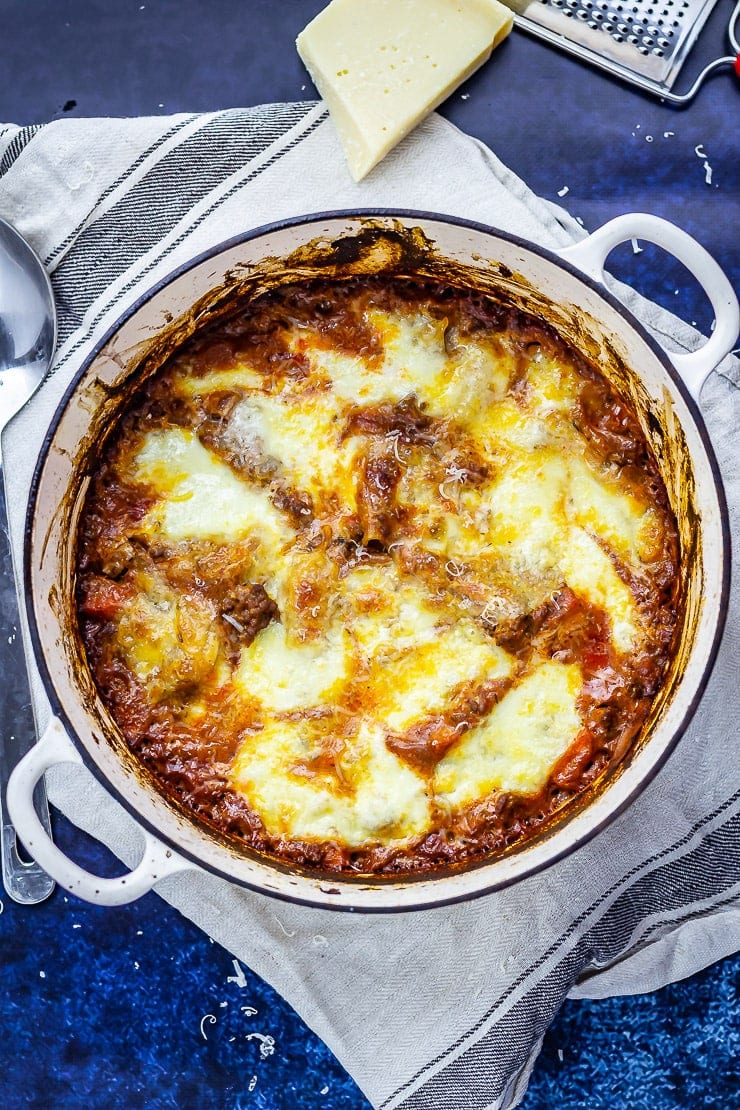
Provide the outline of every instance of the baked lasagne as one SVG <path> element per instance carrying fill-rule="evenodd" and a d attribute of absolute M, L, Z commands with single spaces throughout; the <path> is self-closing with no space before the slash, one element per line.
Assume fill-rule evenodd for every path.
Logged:
<path fill-rule="evenodd" d="M 397 279 L 357 278 L 286 286 L 255 299 L 188 341 L 141 388 L 106 445 L 89 488 L 78 537 L 77 600 L 81 635 L 100 695 L 128 744 L 171 800 L 225 837 L 290 864 L 345 874 L 405 874 L 459 865 L 498 854 L 536 834 L 621 760 L 636 740 L 666 671 L 679 614 L 677 529 L 659 473 L 634 414 L 600 374 L 541 321 L 476 292 Z"/>

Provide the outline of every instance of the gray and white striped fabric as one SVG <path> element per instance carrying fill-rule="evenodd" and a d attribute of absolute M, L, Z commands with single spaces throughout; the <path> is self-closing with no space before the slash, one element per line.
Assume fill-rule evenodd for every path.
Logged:
<path fill-rule="evenodd" d="M 740 935 L 740 745 L 736 734 L 740 712 L 740 585 L 735 574 L 727 630 L 712 680 L 692 725 L 668 763 L 627 813 L 574 856 L 516 887 L 465 905 L 392 916 L 347 916 L 274 902 L 201 872 L 164 880 L 156 889 L 166 899 L 280 991 L 341 1060 L 376 1107 L 386 1110 L 477 1110 L 515 1106 L 522 1096 L 544 1033 L 566 995 L 583 997 L 650 990 L 686 975 L 737 949 Z M 216 243 L 275 219 L 327 209 L 394 206 L 438 211 L 480 220 L 553 247 L 564 245 L 584 232 L 567 214 L 535 197 L 491 152 L 433 115 L 361 184 L 351 182 L 324 106 L 301 103 L 209 114 L 135 120 L 65 120 L 38 127 L 0 127 L 0 214 L 28 237 L 50 269 L 60 313 L 60 343 L 52 374 L 36 398 L 5 431 L 3 451 L 16 554 L 20 554 L 22 525 L 33 466 L 47 425 L 69 381 L 91 348 L 130 304 L 179 265 Z M 84 771 L 63 767 L 50 774 L 50 797 L 74 822 L 109 845 L 127 864 L 135 862 L 139 841 L 135 825 Z M 740 477 L 735 437 L 740 423 L 740 367 L 729 357 L 704 387 L 702 406 L 726 484 L 735 538 L 740 536 Z M 632 309 L 669 346 L 692 349 L 700 338 L 674 318 L 621 288 Z M 42 723 L 50 711 L 36 674 L 35 695 Z"/>

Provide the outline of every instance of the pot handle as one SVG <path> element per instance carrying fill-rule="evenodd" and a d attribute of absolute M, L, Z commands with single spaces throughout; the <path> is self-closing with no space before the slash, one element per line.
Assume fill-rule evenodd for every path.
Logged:
<path fill-rule="evenodd" d="M 58 763 L 84 764 L 58 719 L 53 718 L 44 734 L 14 769 L 7 786 L 7 802 L 9 814 L 18 835 L 29 853 L 46 872 L 65 890 L 91 903 L 107 906 L 116 906 L 132 902 L 146 893 L 163 877 L 194 867 L 146 831 L 141 829 L 145 844 L 142 859 L 132 871 L 122 877 L 102 878 L 91 874 L 68 858 L 46 833 L 33 807 L 33 795 L 36 784 L 47 770 Z"/>
<path fill-rule="evenodd" d="M 623 242 L 638 238 L 644 239 L 663 248 L 675 256 L 694 276 L 706 293 L 715 313 L 715 324 L 711 338 L 697 350 L 689 353 L 665 351 L 696 400 L 706 377 L 733 347 L 740 329 L 740 307 L 732 285 L 714 258 L 689 234 L 667 220 L 645 213 L 632 213 L 615 217 L 582 241 L 555 252 L 599 283 L 604 284 L 604 263 L 612 249 Z"/>

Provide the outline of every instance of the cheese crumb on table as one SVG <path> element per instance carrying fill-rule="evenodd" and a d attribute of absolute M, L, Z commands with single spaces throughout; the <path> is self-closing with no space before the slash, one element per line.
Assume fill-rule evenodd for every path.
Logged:
<path fill-rule="evenodd" d="M 295 45 L 334 121 L 353 177 L 358 182 L 408 133 L 489 58 L 492 51 L 512 29 L 513 13 L 497 0 L 334 0 L 299 34 Z"/>

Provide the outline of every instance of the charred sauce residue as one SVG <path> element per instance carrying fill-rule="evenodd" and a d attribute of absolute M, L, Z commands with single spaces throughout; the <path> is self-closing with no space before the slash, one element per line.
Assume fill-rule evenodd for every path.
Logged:
<path fill-rule="evenodd" d="M 424 243 L 387 233 L 326 245 L 326 268 L 353 266 L 355 274 L 342 281 L 318 279 L 263 289 L 183 343 L 131 400 L 93 478 L 80 526 L 77 565 L 79 627 L 98 690 L 131 749 L 182 808 L 230 839 L 289 862 L 336 872 L 398 875 L 475 861 L 506 850 L 539 832 L 620 761 L 639 735 L 669 666 L 681 609 L 677 528 L 654 457 L 630 405 L 552 328 L 508 300 L 450 284 L 450 265 L 437 275 Z M 463 676 L 414 718 L 386 715 L 373 661 L 356 652 L 333 694 L 303 704 L 287 695 L 276 710 L 244 690 L 251 652 L 280 635 L 300 651 L 321 642 L 346 597 L 351 597 L 351 635 L 382 609 L 384 576 L 422 602 L 439 638 L 468 626 L 476 651 L 495 650 L 508 660 L 506 674 Z M 644 513 L 638 558 L 594 516 L 582 510 L 578 527 L 602 574 L 628 597 L 639 633 L 629 648 L 616 637 L 617 606 L 551 560 L 522 561 L 520 533 L 507 550 L 498 504 L 486 502 L 513 460 L 519 462 L 531 451 L 546 483 L 556 457 L 578 462 L 583 487 L 594 473 Z M 278 771 L 295 783 L 321 784 L 342 804 L 360 794 L 352 758 L 362 720 L 374 715 L 397 766 L 423 783 L 430 821 L 417 832 L 395 811 L 373 836 L 294 836 L 240 787 L 235 769 L 241 749 L 255 751 L 276 720 L 298 738 L 299 754 Z M 493 788 L 456 807 L 437 794 L 439 769 L 538 668 L 548 665 L 581 677 L 575 703 L 579 724 L 536 789 Z M 163 498 L 176 507 L 196 495 L 173 481 L 163 494 L 162 461 L 140 462 L 158 436 L 203 450 L 257 497 L 299 569 L 278 584 L 256 530 L 227 534 L 218 525 L 189 537 L 158 514 Z M 258 424 L 284 403 L 286 421 L 301 422 L 301 408 L 321 415 L 342 480 L 315 473 L 299 481 L 300 461 L 280 452 L 282 424 Z M 386 352 L 398 321 L 414 321 L 409 342 L 426 342 L 441 368 L 436 378 L 383 387 Z M 365 277 L 379 270 L 418 270 L 424 258 L 423 280 Z M 486 412 L 499 405 L 504 440 L 490 441 Z M 482 538 L 456 546 L 451 527 L 474 528 Z M 365 368 L 362 389 L 347 376 L 354 359 Z M 311 273 L 321 272 L 321 250 L 312 245 Z M 309 261 L 298 252 L 288 266 L 294 273 Z M 383 682 L 394 683 L 392 663 Z"/>

